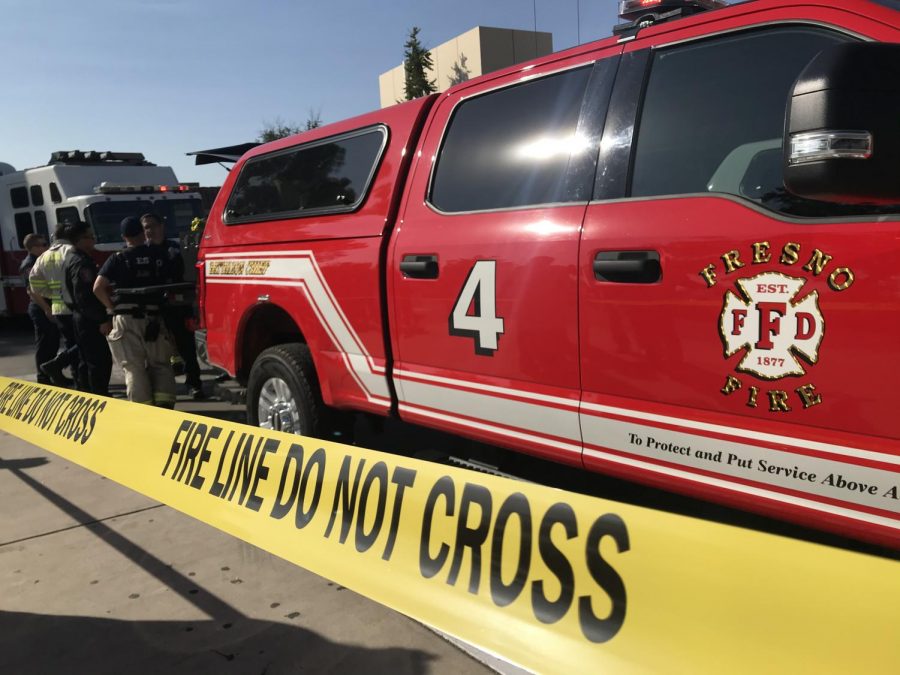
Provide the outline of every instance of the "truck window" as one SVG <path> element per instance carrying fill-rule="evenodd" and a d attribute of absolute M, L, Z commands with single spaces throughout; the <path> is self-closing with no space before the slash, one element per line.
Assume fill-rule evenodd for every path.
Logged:
<path fill-rule="evenodd" d="M 44 206 L 44 199 L 41 185 L 31 185 L 30 188 L 31 202 L 33 206 Z"/>
<path fill-rule="evenodd" d="M 58 203 L 62 202 L 62 197 L 59 190 L 58 185 L 54 182 L 50 182 L 49 186 L 51 199 L 53 203 Z"/>
<path fill-rule="evenodd" d="M 85 216 L 95 233 L 97 243 L 121 243 L 120 222 L 127 217 L 139 217 L 145 213 L 152 212 L 160 216 L 165 224 L 166 238 L 179 240 L 182 234 L 189 232 L 190 224 L 194 217 L 200 215 L 200 199 L 159 199 L 157 200 L 132 200 L 101 202 L 92 203 L 85 210 Z"/>
<path fill-rule="evenodd" d="M 30 212 L 21 212 L 14 215 L 14 220 L 19 249 L 23 247 L 23 241 L 25 237 L 33 232 L 32 216 Z"/>
<path fill-rule="evenodd" d="M 56 209 L 56 216 L 58 224 L 67 221 L 75 222 L 79 219 L 79 214 L 77 208 L 72 206 Z"/>
<path fill-rule="evenodd" d="M 566 172 L 572 152 L 587 151 L 587 144 L 575 136 L 582 102 L 592 67 L 587 66 L 490 92 L 460 103 L 451 118 L 438 158 L 429 199 L 432 205 L 444 212 L 478 211 L 571 201 L 566 188 Z"/>
<path fill-rule="evenodd" d="M 379 126 L 294 147 L 250 159 L 243 167 L 228 201 L 225 212 L 225 223 L 241 223 L 284 217 L 292 217 L 354 210 L 364 199 L 386 142 L 387 130 Z"/>
<path fill-rule="evenodd" d="M 782 140 L 787 100 L 796 77 L 819 51 L 850 38 L 827 30 L 808 27 L 781 27 L 711 39 L 660 50 L 654 54 L 637 134 L 631 195 L 637 197 L 705 193 L 725 193 L 735 195 L 776 211 L 799 216 L 849 215 L 850 208 L 797 199 L 784 190 L 782 176 Z"/>
<path fill-rule="evenodd" d="M 10 188 L 10 198 L 13 209 L 26 208 L 30 205 L 29 200 L 27 187 L 23 186 Z"/>
<path fill-rule="evenodd" d="M 47 219 L 45 211 L 37 210 L 34 212 L 35 230 L 36 232 L 44 237 L 46 242 L 50 240 Z"/>

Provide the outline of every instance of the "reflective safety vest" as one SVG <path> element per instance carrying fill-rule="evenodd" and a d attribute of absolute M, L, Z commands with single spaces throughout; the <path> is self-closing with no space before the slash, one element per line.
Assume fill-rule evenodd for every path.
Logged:
<path fill-rule="evenodd" d="M 62 299 L 62 286 L 64 282 L 64 260 L 73 247 L 70 243 L 56 242 L 37 259 L 29 275 L 29 286 L 31 291 L 49 300 L 53 315 L 71 314 L 71 310 L 66 306 Z"/>

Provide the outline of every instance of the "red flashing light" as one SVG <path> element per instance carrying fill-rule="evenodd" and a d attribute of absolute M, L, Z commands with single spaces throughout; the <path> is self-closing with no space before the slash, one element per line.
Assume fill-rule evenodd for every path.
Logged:
<path fill-rule="evenodd" d="M 189 192 L 192 188 L 188 185 L 142 185 L 116 184 L 106 181 L 94 188 L 94 192 L 98 194 L 115 194 L 156 193 L 179 192 L 177 193 Z"/>
<path fill-rule="evenodd" d="M 642 18 L 645 11 L 650 10 L 654 13 L 660 12 L 681 10 L 695 12 L 722 8 L 728 4 L 723 0 L 620 0 L 619 7 L 619 15 L 623 20 L 630 21 Z"/>

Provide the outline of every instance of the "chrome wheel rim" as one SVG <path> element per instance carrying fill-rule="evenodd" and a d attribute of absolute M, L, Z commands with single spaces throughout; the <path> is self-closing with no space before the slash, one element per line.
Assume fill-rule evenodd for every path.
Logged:
<path fill-rule="evenodd" d="M 297 434 L 302 433 L 300 421 L 299 409 L 295 401 L 290 388 L 286 381 L 278 377 L 273 377 L 266 380 L 263 384 L 260 393 L 257 408 L 259 424 L 261 428 Z"/>

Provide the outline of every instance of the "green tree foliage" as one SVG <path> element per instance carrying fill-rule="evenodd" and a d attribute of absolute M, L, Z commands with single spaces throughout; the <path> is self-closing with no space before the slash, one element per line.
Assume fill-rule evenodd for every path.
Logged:
<path fill-rule="evenodd" d="M 294 124 L 284 122 L 284 121 L 277 117 L 273 122 L 264 122 L 264 126 L 260 131 L 257 140 L 261 143 L 265 143 L 299 133 L 305 129 Z"/>
<path fill-rule="evenodd" d="M 408 38 L 405 44 L 404 59 L 405 83 L 404 87 L 406 100 L 411 100 L 437 91 L 434 80 L 428 80 L 427 71 L 433 67 L 433 61 L 429 50 L 425 50 L 419 39 L 420 28 L 414 27 L 410 30 Z"/>
<path fill-rule="evenodd" d="M 320 112 L 311 109 L 304 126 L 301 126 L 297 124 L 284 122 L 280 117 L 271 122 L 265 122 L 256 140 L 261 143 L 265 143 L 282 138 L 320 127 L 322 123 Z"/>
<path fill-rule="evenodd" d="M 322 123 L 320 111 L 315 111 L 310 109 L 309 115 L 306 121 L 305 126 L 305 130 L 311 130 L 320 127 Z"/>

